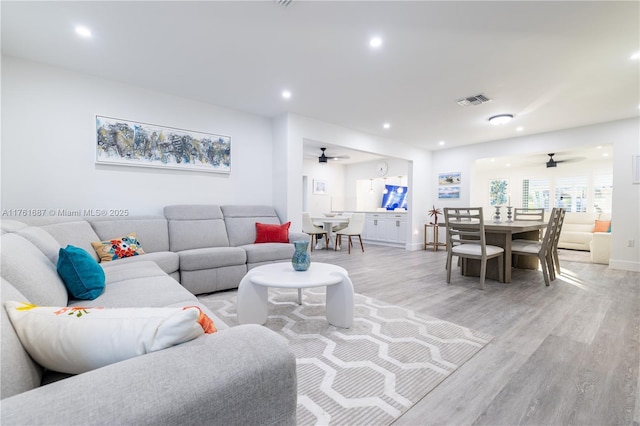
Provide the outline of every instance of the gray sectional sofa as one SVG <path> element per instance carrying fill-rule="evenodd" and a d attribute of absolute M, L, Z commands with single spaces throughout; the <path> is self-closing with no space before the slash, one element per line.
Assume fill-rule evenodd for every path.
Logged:
<path fill-rule="evenodd" d="M 165 207 L 165 217 L 67 218 L 63 220 L 4 220 L 0 223 L 2 302 L 12 300 L 46 306 L 166 307 L 195 305 L 216 322 L 215 314 L 199 303 L 195 295 L 236 287 L 248 269 L 264 263 L 290 260 L 294 250 L 292 244 L 271 243 L 255 244 L 255 222 L 279 224 L 280 220 L 273 209 L 267 206 L 180 205 Z M 295 359 L 284 338 L 261 326 L 245 325 L 219 331 L 173 347 L 133 358 L 73 376 L 45 370 L 31 358 L 21 344 L 4 308 L 2 307 L 0 421 L 3 425 L 42 424 L 181 424 L 269 425 L 295 424 L 297 388 Z M 100 264 L 105 272 L 106 290 L 94 300 L 75 300 L 70 297 L 56 270 L 59 249 L 69 244 L 83 248 L 98 260 L 91 242 L 114 238 L 132 232 L 136 232 L 146 254 Z M 290 241 L 309 237 L 305 234 L 290 233 Z"/>

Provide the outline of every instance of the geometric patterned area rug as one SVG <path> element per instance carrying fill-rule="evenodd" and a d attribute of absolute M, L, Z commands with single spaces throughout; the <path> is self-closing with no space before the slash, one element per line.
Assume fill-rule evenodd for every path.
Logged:
<path fill-rule="evenodd" d="M 303 290 L 303 305 L 297 305 L 297 290 L 270 288 L 267 327 L 287 338 L 297 360 L 298 398 L 297 425 L 389 425 L 487 344 L 492 336 L 431 317 L 415 313 L 411 310 L 387 304 L 359 294 L 355 295 L 354 323 L 350 329 L 344 329 L 329 325 L 325 317 L 325 287 Z M 219 329 L 236 325 L 236 292 L 199 296 L 200 301 L 215 313 L 214 322 Z"/>

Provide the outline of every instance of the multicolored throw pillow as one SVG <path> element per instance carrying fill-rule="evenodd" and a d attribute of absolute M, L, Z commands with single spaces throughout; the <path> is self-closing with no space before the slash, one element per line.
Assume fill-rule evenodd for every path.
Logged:
<path fill-rule="evenodd" d="M 92 242 L 93 247 L 101 261 L 102 262 L 111 261 L 133 256 L 145 254 L 138 240 L 135 231 L 123 236 L 106 241 Z"/>
<path fill-rule="evenodd" d="M 22 344 L 32 358 L 41 365 L 49 370 L 72 374 L 78 374 L 134 357 L 189 341 L 205 334 L 215 333 L 216 329 L 211 319 L 198 306 L 191 306 L 168 308 L 108 308 L 72 306 L 66 307 L 44 307 L 13 301 L 6 301 L 5 307 L 12 324 Z"/>

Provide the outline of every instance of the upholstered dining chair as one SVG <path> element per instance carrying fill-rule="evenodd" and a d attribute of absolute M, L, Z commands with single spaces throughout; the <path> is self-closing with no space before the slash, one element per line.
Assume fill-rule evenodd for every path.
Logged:
<path fill-rule="evenodd" d="M 554 208 L 551 213 L 542 241 L 517 239 L 511 242 L 511 251 L 513 255 L 520 256 L 534 256 L 538 257 L 546 286 L 550 286 L 550 280 L 555 279 L 555 275 L 552 270 L 553 266 L 553 247 L 555 240 L 555 235 L 558 228 L 557 226 L 560 214 L 559 209 Z"/>
<path fill-rule="evenodd" d="M 340 223 L 333 226 L 333 231 L 336 232 L 337 232 L 344 229 L 348 227 L 349 223 L 347 222 L 343 223 Z M 350 218 L 352 217 L 352 213 L 345 213 L 347 212 L 340 214 L 340 216 Z"/>
<path fill-rule="evenodd" d="M 514 208 L 514 221 L 537 221 L 544 222 L 545 212 L 544 208 Z M 539 235 L 539 239 L 543 238 L 542 228 Z"/>
<path fill-rule="evenodd" d="M 544 208 L 514 208 L 514 220 L 519 220 L 540 221 L 544 221 L 545 212 Z"/>
<path fill-rule="evenodd" d="M 500 282 L 504 282 L 504 248 L 486 244 L 483 211 L 482 207 L 476 207 L 474 208 L 444 208 L 445 222 L 447 233 L 447 261 L 446 265 L 447 275 L 447 283 L 450 283 L 451 277 L 452 257 L 456 256 L 460 259 L 476 259 L 480 261 L 480 288 L 484 289 L 487 265 L 488 260 L 494 258 L 498 258 L 498 276 Z"/>
<path fill-rule="evenodd" d="M 353 213 L 350 219 L 347 227 L 341 230 L 336 233 L 336 240 L 334 250 L 337 250 L 341 245 L 342 237 L 347 235 L 348 239 L 348 252 L 350 255 L 350 250 L 352 246 L 352 236 L 358 236 L 361 246 L 362 252 L 364 252 L 364 248 L 361 236 L 363 232 L 365 223 L 365 213 Z"/>
<path fill-rule="evenodd" d="M 307 234 L 309 234 L 311 239 L 311 251 L 313 251 L 314 245 L 314 236 L 315 238 L 315 242 L 317 243 L 319 235 L 324 235 L 325 241 L 325 247 L 329 248 L 328 232 L 322 228 L 314 225 L 308 212 L 303 212 L 302 217 L 302 231 Z"/>
<path fill-rule="evenodd" d="M 556 276 L 561 274 L 560 265 L 558 254 L 558 244 L 560 235 L 564 221 L 566 209 L 562 208 L 557 208 L 556 230 L 554 234 L 554 240 L 552 246 L 552 268 L 550 268 L 551 276 L 551 280 L 555 280 Z"/>

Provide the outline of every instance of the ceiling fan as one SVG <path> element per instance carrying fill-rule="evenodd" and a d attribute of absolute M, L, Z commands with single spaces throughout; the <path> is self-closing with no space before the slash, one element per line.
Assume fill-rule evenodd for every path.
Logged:
<path fill-rule="evenodd" d="M 322 152 L 320 156 L 318 158 L 319 163 L 321 164 L 325 164 L 327 163 L 329 159 L 336 160 L 344 159 L 348 159 L 351 157 L 347 156 L 331 155 L 332 154 L 327 155 L 325 152 L 327 148 L 323 147 L 321 148 L 320 148 Z"/>
<path fill-rule="evenodd" d="M 549 159 L 546 163 L 546 167 L 549 168 L 555 168 L 560 163 L 565 163 L 576 162 L 580 161 L 585 160 L 585 157 L 578 157 L 566 158 L 563 160 L 556 160 L 552 157 L 556 154 L 554 153 L 548 153 Z"/>

